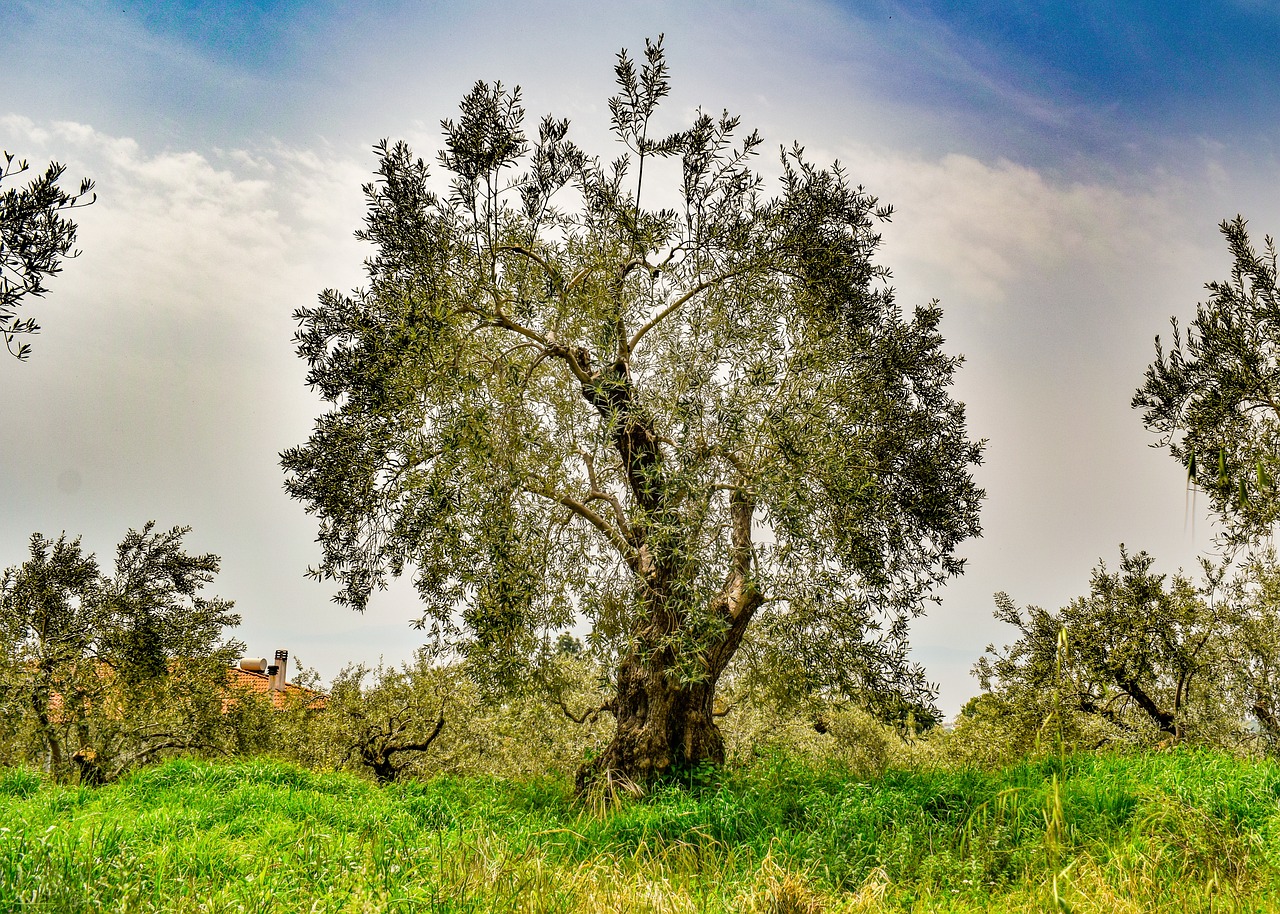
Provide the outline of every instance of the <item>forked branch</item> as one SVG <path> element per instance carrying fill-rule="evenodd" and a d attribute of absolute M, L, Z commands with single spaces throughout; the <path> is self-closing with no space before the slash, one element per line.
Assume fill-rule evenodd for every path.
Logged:
<path fill-rule="evenodd" d="M 635 550 L 625 537 L 598 513 L 582 502 L 569 496 L 538 486 L 525 486 L 524 491 L 563 506 L 589 523 L 603 533 L 629 567 L 638 573 L 639 558 Z"/>
<path fill-rule="evenodd" d="M 579 725 L 595 722 L 603 712 L 612 712 L 612 705 L 608 701 L 595 707 L 587 709 L 580 714 L 574 714 L 568 706 L 561 695 L 557 694 L 552 698 L 567 718 Z"/>

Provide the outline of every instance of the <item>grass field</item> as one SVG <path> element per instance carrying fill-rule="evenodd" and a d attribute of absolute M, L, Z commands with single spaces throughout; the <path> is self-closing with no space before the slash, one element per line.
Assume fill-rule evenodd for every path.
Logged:
<path fill-rule="evenodd" d="M 1147 756 L 1087 755 L 1029 763 L 990 773 L 966 770 L 894 771 L 868 783 L 836 768 L 815 768 L 778 755 L 723 773 L 707 784 L 663 790 L 641 800 L 577 803 L 563 778 L 520 782 L 452 778 L 380 788 L 351 776 L 313 772 L 265 759 L 224 764 L 178 760 L 138 772 L 118 784 L 98 789 L 54 787 L 24 769 L 0 772 L 0 912 L 69 911 L 423 911 L 673 911 L 811 912 L 834 911 L 1280 911 L 1280 766 L 1209 753 L 1174 752 Z"/>

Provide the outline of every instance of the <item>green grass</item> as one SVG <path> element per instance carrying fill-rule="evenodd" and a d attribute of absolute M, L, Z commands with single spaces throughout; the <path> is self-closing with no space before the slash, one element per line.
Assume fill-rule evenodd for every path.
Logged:
<path fill-rule="evenodd" d="M 892 771 L 871 783 L 832 767 L 816 769 L 779 754 L 690 790 L 666 788 L 642 800 L 579 804 L 564 780 L 509 781 L 447 778 L 380 789 L 352 776 L 312 772 L 265 759 L 222 764 L 180 760 L 137 772 L 118 784 L 96 790 L 50 786 L 28 770 L 0 771 L 0 911 L 674 911 L 1263 911 L 1280 909 L 1280 835 L 1280 767 L 1211 753 L 1177 752 L 1148 756 L 1089 755 L 1027 763 L 992 773 L 968 770 Z"/>

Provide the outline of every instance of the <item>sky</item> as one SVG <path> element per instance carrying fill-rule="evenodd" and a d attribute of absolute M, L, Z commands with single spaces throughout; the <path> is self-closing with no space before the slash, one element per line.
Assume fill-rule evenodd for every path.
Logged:
<path fill-rule="evenodd" d="M 314 520 L 284 494 L 278 452 L 305 439 L 322 409 L 292 348 L 293 312 L 325 289 L 358 286 L 368 248 L 354 240 L 379 138 L 405 139 L 427 159 L 439 148 L 439 125 L 477 78 L 522 86 L 528 112 L 570 117 L 578 143 L 609 156 L 607 126 L 615 53 L 663 32 L 674 88 L 660 116 L 675 131 L 699 108 L 736 113 L 774 149 L 799 140 L 816 162 L 840 161 L 853 180 L 895 208 L 880 254 L 903 306 L 940 300 L 948 351 L 966 356 L 953 391 L 967 404 L 970 434 L 985 439 L 983 536 L 962 546 L 968 570 L 913 629 L 914 655 L 940 687 L 940 707 L 951 715 L 979 688 L 969 671 L 986 646 L 1010 641 L 1014 632 L 992 619 L 994 592 L 1053 609 L 1084 593 L 1098 560 L 1118 563 L 1120 543 L 1153 554 L 1159 570 L 1191 569 L 1213 549 L 1212 526 L 1176 463 L 1153 444 L 1130 400 L 1172 315 L 1189 320 L 1207 282 L 1230 275 L 1218 222 L 1243 213 L 1259 241 L 1280 226 L 1280 5 L 1275 0 L 996 2 L 690 0 L 636 4 L 294 0 L 126 2 L 6 0 L 0 7 L 0 146 L 39 167 L 53 158 L 97 182 L 98 202 L 78 214 L 80 255 L 21 313 L 43 324 L 28 363 L 0 357 L 0 567 L 23 562 L 31 533 L 79 535 L 106 565 L 129 527 L 190 525 L 189 548 L 223 556 L 214 592 L 235 601 L 244 621 L 236 633 L 257 657 L 281 648 L 328 680 L 348 661 L 401 663 L 419 643 L 412 589 L 394 585 L 361 616 L 329 602 L 333 589 L 303 577 L 319 557 Z M 759 168 L 777 175 L 771 154 Z"/>

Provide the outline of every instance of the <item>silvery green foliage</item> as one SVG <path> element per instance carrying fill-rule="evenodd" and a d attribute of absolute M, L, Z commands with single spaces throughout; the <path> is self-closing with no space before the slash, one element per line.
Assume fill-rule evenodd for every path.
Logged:
<path fill-rule="evenodd" d="M 1144 551 L 1133 555 L 1121 546 L 1119 569 L 1112 571 L 1101 561 L 1092 573 L 1089 592 L 1053 613 L 1032 605 L 1021 609 L 1005 594 L 996 594 L 996 617 L 1018 629 L 1018 640 L 998 651 L 991 645 L 974 669 L 986 694 L 974 709 L 999 709 L 1001 718 L 1021 718 L 1024 733 L 1034 731 L 1044 746 L 1065 738 L 1075 746 L 1186 740 L 1204 743 L 1234 743 L 1250 708 L 1241 701 L 1245 612 L 1239 598 L 1224 592 L 1223 569 L 1205 561 L 1201 584 L 1180 572 L 1171 576 L 1153 572 L 1154 559 Z"/>
<path fill-rule="evenodd" d="M 312 575 L 339 583 L 337 601 L 360 610 L 389 577 L 410 573 L 423 603 L 422 625 L 464 652 L 495 684 L 526 678 L 556 633 L 585 616 L 593 657 L 665 656 L 673 683 L 715 679 L 746 640 L 758 665 L 792 677 L 803 690 L 930 698 L 927 684 L 906 659 L 906 623 L 945 579 L 963 570 L 955 546 L 978 531 L 979 490 L 970 478 L 983 447 L 966 436 L 963 406 L 948 393 L 959 358 L 944 353 L 936 302 L 903 313 L 874 257 L 889 210 L 835 167 L 820 169 L 797 146 L 783 152 L 781 187 L 769 193 L 752 165 L 763 140 L 729 115 L 696 114 L 691 124 L 670 134 L 657 130 L 657 105 L 669 90 L 661 41 L 647 44 L 643 65 L 619 55 L 618 94 L 608 103 L 621 153 L 611 160 L 587 154 L 569 138 L 569 122 L 549 116 L 527 135 L 519 90 L 478 82 L 449 121 L 435 172 L 403 143 L 379 143 L 377 179 L 366 186 L 367 285 L 348 294 L 330 290 L 298 313 L 297 352 L 308 364 L 307 382 L 328 404 L 307 442 L 282 453 L 287 491 L 318 518 L 321 558 Z M 672 183 L 671 207 L 653 207 L 653 185 Z"/>
<path fill-rule="evenodd" d="M 598 670 L 575 658 L 560 656 L 549 664 L 561 682 L 553 700 L 546 691 L 508 697 L 498 702 L 488 702 L 461 665 L 445 663 L 429 649 L 419 649 L 412 662 L 399 667 L 350 665 L 341 671 L 328 689 L 324 711 L 315 714 L 298 703 L 277 716 L 276 752 L 313 767 L 345 768 L 386 781 L 411 778 L 426 779 L 439 774 L 526 777 L 554 770 L 570 774 L 588 751 L 598 751 L 609 736 L 599 714 L 591 715 L 583 727 L 569 726 L 555 700 L 572 710 L 586 710 L 599 705 Z"/>
<path fill-rule="evenodd" d="M 1189 484 L 1206 493 L 1223 527 L 1225 545 L 1231 550 L 1256 542 L 1273 532 L 1280 513 L 1276 479 L 1280 456 L 1280 288 L 1277 284 L 1277 257 L 1273 239 L 1267 237 L 1261 254 L 1250 242 L 1246 221 L 1239 216 L 1220 225 L 1233 259 L 1231 279 L 1206 283 L 1209 299 L 1197 306 L 1195 317 L 1184 333 L 1174 317 L 1171 349 L 1167 352 L 1157 336 L 1155 361 L 1146 370 L 1144 384 L 1134 395 L 1133 406 L 1142 410 L 1145 427 L 1159 436 L 1158 443 L 1185 467 Z"/>
<path fill-rule="evenodd" d="M 222 752 L 236 742 L 235 717 L 224 714 L 227 666 L 244 649 L 241 643 L 224 637 L 224 629 L 239 624 L 231 602 L 203 594 L 220 569 L 217 555 L 186 553 L 184 541 L 190 527 L 157 530 L 153 521 L 128 532 L 118 546 L 112 575 L 102 576 L 95 556 L 83 553 L 79 538 L 31 536 L 27 560 L 0 573 L 0 710 L 10 720 L 6 730 L 20 745 L 0 749 L 0 757 L 16 752 L 18 758 L 44 766 L 59 780 L 76 775 L 86 784 L 113 778 L 129 768 L 174 750 Z"/>
<path fill-rule="evenodd" d="M 9 187 L 0 194 L 0 333 L 10 353 L 20 360 L 28 358 L 31 346 L 19 338 L 38 333 L 40 328 L 33 318 L 20 318 L 17 313 L 26 298 L 43 296 L 47 291 L 45 280 L 61 271 L 63 259 L 76 256 L 73 250 L 78 226 L 64 214 L 95 201 L 96 195 L 90 196 L 94 183 L 85 177 L 76 193 L 69 193 L 57 184 L 66 170 L 64 165 L 52 161 L 44 171 L 22 188 Z M 6 151 L 0 157 L 0 184 L 26 172 L 30 166 Z"/>
<path fill-rule="evenodd" d="M 1236 697 L 1235 710 L 1240 718 L 1252 717 L 1262 749 L 1273 755 L 1280 755 L 1280 567 L 1274 546 L 1252 552 L 1240 563 L 1225 589 L 1229 623 L 1220 634 L 1228 640 L 1227 654 L 1230 659 L 1223 685 L 1234 690 Z"/>

